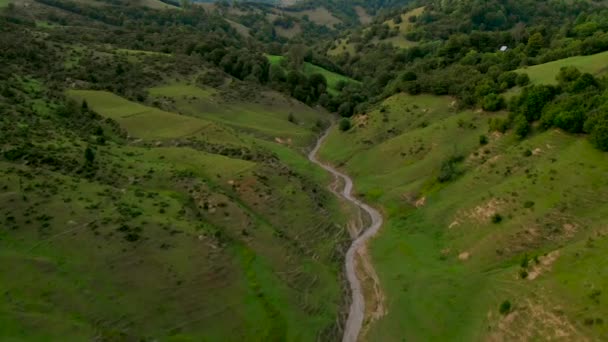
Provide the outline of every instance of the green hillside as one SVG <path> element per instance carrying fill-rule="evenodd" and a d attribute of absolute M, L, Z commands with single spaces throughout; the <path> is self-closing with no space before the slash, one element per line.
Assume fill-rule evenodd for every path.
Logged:
<path fill-rule="evenodd" d="M 73 0 L 0 1 L 0 337 L 0 341 L 373 341 L 608 341 L 608 263 L 608 2 L 596 1 L 283 0 L 279 1 Z"/>
<path fill-rule="evenodd" d="M 397 341 L 403 338 L 414 340 L 438 340 L 533 339 L 557 338 L 561 333 L 569 339 L 579 339 L 589 335 L 602 340 L 608 333 L 603 325 L 587 324 L 608 314 L 593 294 L 608 286 L 605 270 L 601 270 L 603 245 L 607 245 L 606 230 L 608 207 L 602 199 L 608 188 L 604 175 L 608 170 L 605 153 L 596 150 L 586 141 L 558 130 L 534 133 L 529 139 L 520 142 L 513 133 L 488 135 L 488 144 L 480 145 L 480 135 L 487 135 L 489 113 L 453 110 L 451 99 L 426 96 L 395 95 L 385 101 L 379 110 L 354 118 L 354 128 L 347 132 L 333 131 L 320 155 L 354 176 L 359 195 L 382 208 L 388 220 L 379 236 L 370 246 L 373 259 L 388 299 L 388 314 L 372 326 L 368 336 L 370 340 Z M 506 316 L 499 313 L 499 306 L 507 299 L 514 308 L 514 313 Z"/>
<path fill-rule="evenodd" d="M 516 72 L 528 74 L 532 83 L 539 84 L 556 84 L 557 82 L 556 77 L 562 67 L 572 66 L 577 68 L 582 72 L 586 72 L 596 76 L 604 75 L 608 69 L 608 52 L 605 52 L 587 56 L 579 56 L 562 59 L 542 64 L 519 69 Z"/>
<path fill-rule="evenodd" d="M 308 62 L 304 62 L 302 69 L 302 71 L 305 75 L 309 76 L 316 73 L 323 75 L 327 81 L 328 90 L 333 94 L 337 94 L 339 92 L 337 87 L 340 82 L 353 83 L 358 84 L 361 83 L 348 77 L 328 70 L 316 65 L 312 64 Z M 273 65 L 281 65 L 282 61 L 284 60 L 284 56 L 267 55 L 269 62 Z"/>

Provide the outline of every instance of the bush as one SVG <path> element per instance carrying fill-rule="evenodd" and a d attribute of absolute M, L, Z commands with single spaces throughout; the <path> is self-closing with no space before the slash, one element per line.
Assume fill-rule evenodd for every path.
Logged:
<path fill-rule="evenodd" d="M 353 105 L 349 102 L 343 102 L 338 108 L 338 112 L 340 116 L 345 117 L 349 117 L 353 115 L 353 111 L 354 111 Z"/>
<path fill-rule="evenodd" d="M 508 314 L 511 310 L 512 306 L 509 300 L 506 300 L 502 302 L 499 307 L 499 313 L 503 315 L 504 315 Z"/>
<path fill-rule="evenodd" d="M 516 85 L 522 87 L 528 85 L 530 81 L 530 79 L 527 73 L 519 73 L 516 79 Z"/>
<path fill-rule="evenodd" d="M 527 268 L 529 265 L 529 258 L 527 254 L 525 254 L 521 261 L 520 266 L 523 268 Z"/>
<path fill-rule="evenodd" d="M 487 111 L 497 111 L 504 108 L 505 107 L 505 103 L 504 99 L 500 96 L 499 96 L 494 93 L 490 93 L 484 97 L 482 104 L 482 108 Z"/>
<path fill-rule="evenodd" d="M 584 124 L 586 117 L 585 113 L 581 110 L 572 110 L 570 111 L 563 111 L 556 115 L 553 122 L 555 126 L 564 130 L 571 133 L 578 133 L 582 132 Z"/>
<path fill-rule="evenodd" d="M 608 151 L 608 117 L 607 119 L 601 120 L 595 124 L 591 130 L 590 139 L 593 145 L 594 145 L 599 149 L 603 151 Z"/>
<path fill-rule="evenodd" d="M 479 144 L 482 145 L 482 146 L 487 144 L 488 143 L 488 139 L 486 135 L 480 135 L 479 138 Z"/>
<path fill-rule="evenodd" d="M 525 116 L 520 114 L 515 118 L 513 123 L 514 129 L 515 134 L 520 138 L 523 138 L 528 134 L 529 130 L 529 124 Z"/>
<path fill-rule="evenodd" d="M 523 205 L 524 208 L 531 208 L 533 207 L 535 203 L 532 201 L 526 201 Z"/>
<path fill-rule="evenodd" d="M 509 124 L 507 119 L 497 118 L 491 118 L 493 119 L 489 119 L 489 130 L 492 131 L 497 131 L 503 133 L 508 129 L 508 124 Z"/>
<path fill-rule="evenodd" d="M 92 164 L 95 158 L 95 154 L 91 147 L 87 147 L 85 150 L 84 155 L 85 159 L 88 164 Z"/>
<path fill-rule="evenodd" d="M 401 79 L 404 81 L 413 81 L 417 80 L 417 74 L 411 71 L 408 71 L 403 74 L 402 73 Z"/>
<path fill-rule="evenodd" d="M 532 151 L 530 149 L 526 149 L 523 153 L 524 158 L 525 157 L 528 157 L 532 155 Z"/>
<path fill-rule="evenodd" d="M 502 216 L 498 213 L 494 213 L 496 214 L 493 214 L 491 218 L 491 222 L 496 224 L 501 222 L 502 220 Z"/>
<path fill-rule="evenodd" d="M 346 118 L 342 118 L 339 123 L 339 129 L 342 131 L 348 131 L 351 127 L 351 123 L 350 119 Z"/>
<path fill-rule="evenodd" d="M 453 179 L 458 176 L 459 172 L 457 168 L 457 164 L 463 160 L 464 160 L 464 156 L 460 155 L 453 155 L 443 162 L 441 166 L 439 175 L 438 175 L 437 179 L 440 183 L 444 183 L 449 181 Z"/>

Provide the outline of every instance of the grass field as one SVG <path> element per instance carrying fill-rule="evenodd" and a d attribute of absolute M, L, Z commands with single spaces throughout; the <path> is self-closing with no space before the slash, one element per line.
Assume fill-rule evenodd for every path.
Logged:
<path fill-rule="evenodd" d="M 601 340 L 608 338 L 608 327 L 600 323 L 608 318 L 608 311 L 596 298 L 608 285 L 601 248 L 608 243 L 608 201 L 608 183 L 603 175 L 608 171 L 606 154 L 593 149 L 586 140 L 555 130 L 536 134 L 520 142 L 510 133 L 503 135 L 489 135 L 487 129 L 488 114 L 480 112 L 457 112 L 451 108 L 451 99 L 428 96 L 413 97 L 400 94 L 388 99 L 382 109 L 354 119 L 354 128 L 347 132 L 333 131 L 321 153 L 324 159 L 341 166 L 353 176 L 360 195 L 383 209 L 387 221 L 380 234 L 371 244 L 373 260 L 387 298 L 388 314 L 371 327 L 367 339 L 381 341 L 423 340 L 535 340 L 561 337 L 570 340 L 580 340 L 584 337 Z M 453 178 L 443 183 L 438 181 L 444 163 L 455 156 L 462 156 L 462 161 L 453 163 Z M 510 314 L 499 314 L 499 304 L 508 299 L 514 305 Z M 478 143 L 481 133 L 489 136 L 489 144 L 482 146 Z M 492 223 L 496 214 L 500 215 L 500 222 Z"/>
<path fill-rule="evenodd" d="M 329 91 L 335 94 L 338 92 L 336 86 L 339 81 L 359 83 L 359 81 L 354 80 L 348 77 L 328 70 L 313 64 L 305 62 L 302 72 L 308 76 L 314 73 L 318 73 L 323 75 L 327 81 Z M 284 57 L 282 56 L 271 55 L 267 55 L 268 60 L 272 64 L 280 64 Z"/>
<path fill-rule="evenodd" d="M 309 20 L 314 23 L 320 25 L 325 26 L 329 28 L 334 28 L 336 25 L 341 23 L 341 20 L 333 16 L 326 8 L 321 6 L 313 9 L 304 10 L 295 12 L 287 12 L 288 15 L 292 15 L 299 18 L 303 18 L 304 16 L 308 16 Z"/>
<path fill-rule="evenodd" d="M 569 66 L 575 66 L 582 72 L 590 73 L 595 76 L 599 76 L 605 74 L 608 69 L 608 51 L 588 56 L 579 56 L 567 58 L 555 61 L 533 66 L 516 70 L 516 72 L 524 72 L 528 74 L 532 84 L 557 84 L 556 77 L 562 67 Z"/>
<path fill-rule="evenodd" d="M 5 7 L 7 7 L 9 3 L 13 2 L 11 1 L 13 0 L 0 0 L 0 8 Z"/>
<path fill-rule="evenodd" d="M 111 93 L 100 91 L 74 90 L 67 93 L 72 97 L 81 101 L 86 100 L 93 110 L 120 123 L 126 130 L 135 136 L 146 139 L 156 139 L 182 137 L 192 135 L 210 127 L 210 123 L 205 121 L 164 111 L 132 102 Z"/>
<path fill-rule="evenodd" d="M 182 83 L 174 83 L 149 89 L 149 93 L 156 98 L 168 97 L 174 101 L 175 110 L 193 117 L 229 126 L 244 133 L 250 134 L 267 140 L 291 142 L 294 146 L 305 147 L 312 143 L 317 134 L 313 130 L 319 120 L 323 121 L 326 114 L 312 109 L 294 100 L 288 99 L 281 94 L 269 91 L 261 91 L 254 102 L 222 99 L 213 89 L 203 89 Z M 293 122 L 289 121 L 289 113 L 294 117 Z"/>

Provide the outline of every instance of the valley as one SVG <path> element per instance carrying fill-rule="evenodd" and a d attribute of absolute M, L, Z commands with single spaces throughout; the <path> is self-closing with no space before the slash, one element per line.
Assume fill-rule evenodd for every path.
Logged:
<path fill-rule="evenodd" d="M 521 341 L 598 341 L 608 339 L 607 311 L 608 177 L 608 7 L 603 1 L 488 1 L 450 2 L 430 0 L 205 2 L 164 0 L 0 0 L 0 295 L 0 340 L 15 341 Z"/>

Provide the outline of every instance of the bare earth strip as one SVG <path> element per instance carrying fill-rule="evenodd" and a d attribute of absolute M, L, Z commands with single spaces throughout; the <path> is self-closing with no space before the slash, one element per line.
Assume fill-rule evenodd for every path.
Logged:
<path fill-rule="evenodd" d="M 335 191 L 335 187 L 329 189 L 335 194 L 340 196 L 352 203 L 370 216 L 370 222 L 368 227 L 353 241 L 346 254 L 345 262 L 347 278 L 351 288 L 352 300 L 346 324 L 342 341 L 345 342 L 352 342 L 357 341 L 362 327 L 366 311 L 365 306 L 364 290 L 360 280 L 357 276 L 357 257 L 361 260 L 363 264 L 359 271 L 365 272 L 366 276 L 374 280 L 374 284 L 372 293 L 379 298 L 375 298 L 376 307 L 372 316 L 378 315 L 377 310 L 384 311 L 382 303 L 384 298 L 379 288 L 378 279 L 369 259 L 369 255 L 366 251 L 366 242 L 377 233 L 383 222 L 382 214 L 367 204 L 360 201 L 352 195 L 353 185 L 352 179 L 349 176 L 338 171 L 334 168 L 317 160 L 317 153 L 329 132 L 329 128 L 321 137 L 314 148 L 308 156 L 310 161 L 318 165 L 332 174 L 336 180 L 342 180 L 333 184 L 341 183 L 344 186 L 341 192 Z"/>

